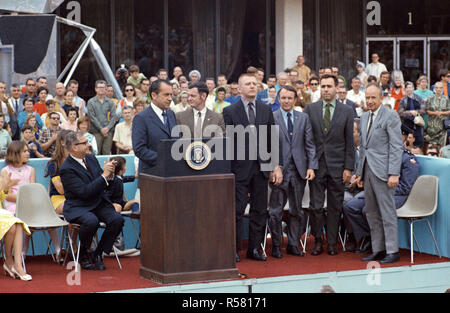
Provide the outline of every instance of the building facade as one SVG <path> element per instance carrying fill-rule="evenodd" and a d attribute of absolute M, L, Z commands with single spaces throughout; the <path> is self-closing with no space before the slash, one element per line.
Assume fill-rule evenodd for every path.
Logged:
<path fill-rule="evenodd" d="M 432 82 L 437 81 L 440 70 L 449 68 L 450 34 L 450 1 L 434 0 L 380 0 L 376 1 L 358 0 L 128 0 L 64 1 L 56 12 L 59 16 L 74 20 L 97 29 L 94 37 L 101 46 L 113 71 L 121 65 L 138 64 L 145 76 L 152 76 L 161 68 L 168 68 L 170 77 L 174 66 L 181 66 L 186 76 L 192 68 L 199 70 L 204 78 L 224 74 L 232 81 L 250 65 L 263 68 L 267 74 L 274 74 L 294 65 L 297 55 L 304 55 L 308 66 L 317 71 L 321 67 L 338 66 L 341 73 L 347 80 L 356 75 L 356 60 L 369 64 L 370 53 L 377 52 L 388 70 L 401 69 L 404 73 L 405 79 L 415 81 L 420 74 L 426 74 Z M 65 66 L 85 38 L 80 32 L 65 25 L 59 25 L 60 69 Z M 73 77 L 82 82 L 81 93 L 92 90 L 93 82 L 101 76 L 91 54 L 87 52 Z"/>

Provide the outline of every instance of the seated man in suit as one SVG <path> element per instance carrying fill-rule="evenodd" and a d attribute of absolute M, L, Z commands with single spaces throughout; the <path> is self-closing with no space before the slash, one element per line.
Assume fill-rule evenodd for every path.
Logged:
<path fill-rule="evenodd" d="M 171 138 L 171 132 L 176 123 L 175 115 L 173 111 L 169 109 L 172 101 L 172 84 L 167 80 L 157 79 L 152 84 L 150 90 L 152 101 L 148 107 L 134 117 L 132 125 L 132 140 L 133 150 L 135 154 L 139 159 L 139 173 L 156 165 L 157 157 L 157 150 L 160 140 Z"/>
<path fill-rule="evenodd" d="M 225 132 L 225 123 L 222 115 L 211 110 L 206 107 L 206 101 L 209 91 L 205 83 L 201 82 L 197 82 L 189 84 L 188 97 L 188 101 L 191 107 L 184 111 L 176 113 L 176 117 L 177 125 L 184 125 L 190 128 L 190 136 L 187 134 L 183 134 L 183 137 L 195 138 L 210 137 L 223 137 Z"/>
<path fill-rule="evenodd" d="M 105 270 L 103 259 L 103 251 L 107 254 L 111 252 L 114 241 L 121 231 L 124 224 L 123 217 L 115 211 L 114 207 L 110 200 L 105 196 L 104 191 L 108 185 L 108 181 L 113 177 L 115 168 L 115 161 L 110 161 L 106 162 L 102 170 L 95 156 L 89 153 L 89 145 L 88 141 L 81 132 L 71 132 L 66 135 L 65 144 L 69 154 L 60 169 L 60 176 L 64 188 L 66 200 L 64 204 L 63 214 L 67 221 L 80 225 L 79 235 L 80 241 L 80 264 L 83 269 Z M 100 222 L 106 223 L 106 228 L 94 253 L 88 251 L 93 238 L 97 231 Z"/>
<path fill-rule="evenodd" d="M 354 251 L 357 253 L 370 253 L 370 244 L 371 242 L 369 225 L 366 218 L 365 197 L 363 191 L 354 198 L 345 203 L 343 209 L 344 214 L 351 226 L 355 239 L 360 242 L 360 248 Z M 395 208 L 398 209 L 405 203 L 412 188 L 419 175 L 420 166 L 418 160 L 409 150 L 404 147 L 402 158 L 401 171 L 399 183 L 395 188 L 394 193 Z"/>

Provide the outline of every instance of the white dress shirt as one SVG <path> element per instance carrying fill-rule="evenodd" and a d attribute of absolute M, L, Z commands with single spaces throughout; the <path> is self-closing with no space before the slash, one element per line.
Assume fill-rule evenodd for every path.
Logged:
<path fill-rule="evenodd" d="M 380 110 L 381 106 L 380 104 L 380 106 L 374 113 L 373 111 L 372 123 L 371 127 L 373 127 L 374 122 L 375 124 L 376 118 Z M 369 129 L 370 121 L 370 114 L 372 114 L 372 111 L 369 111 L 369 119 L 367 125 L 367 130 Z"/>
<path fill-rule="evenodd" d="M 151 105 L 152 108 L 163 124 L 164 124 L 164 118 L 162 114 L 163 112 L 163 110 L 162 110 L 158 107 L 152 102 Z"/>
<path fill-rule="evenodd" d="M 196 110 L 198 109 L 193 108 L 194 116 L 194 128 L 196 124 L 197 126 L 198 116 L 198 112 L 201 112 L 201 119 L 202 130 L 203 128 L 203 124 L 204 122 L 207 109 L 206 105 L 201 111 Z"/>
<path fill-rule="evenodd" d="M 382 63 L 379 62 L 375 64 L 374 63 L 370 63 L 366 68 L 365 71 L 369 76 L 372 75 L 379 79 L 382 72 L 387 70 L 386 66 Z"/>

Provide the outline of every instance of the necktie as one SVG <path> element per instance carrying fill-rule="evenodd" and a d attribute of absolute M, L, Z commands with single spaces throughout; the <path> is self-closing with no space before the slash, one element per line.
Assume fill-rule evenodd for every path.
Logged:
<path fill-rule="evenodd" d="M 251 125 L 255 125 L 255 116 L 254 107 L 253 109 L 254 104 L 250 102 L 249 101 L 248 108 L 249 122 Z"/>
<path fill-rule="evenodd" d="M 368 138 L 372 125 L 373 121 L 373 112 L 370 113 L 370 118 L 368 127 L 367 134 L 366 138 Z"/>
<path fill-rule="evenodd" d="M 165 111 L 163 111 L 162 115 L 163 117 L 164 125 L 169 132 L 169 128 L 167 116 L 167 112 Z"/>
<path fill-rule="evenodd" d="M 202 115 L 200 111 L 198 113 L 197 123 L 195 125 L 194 134 L 194 138 L 202 138 L 202 120 L 201 115 Z"/>
<path fill-rule="evenodd" d="M 293 124 L 291 120 L 291 114 L 289 111 L 287 114 L 288 119 L 287 121 L 288 129 L 288 133 L 290 141 L 292 142 L 293 132 Z"/>
<path fill-rule="evenodd" d="M 20 113 L 18 112 L 19 108 L 18 107 L 18 101 L 16 98 L 14 101 L 15 106 L 15 110 L 16 114 Z"/>
<path fill-rule="evenodd" d="M 325 129 L 325 133 L 327 132 L 330 126 L 331 118 L 331 112 L 330 108 L 331 104 L 327 103 L 326 106 L 325 113 L 323 118 L 324 128 Z"/>
<path fill-rule="evenodd" d="M 89 171 L 89 168 L 85 159 L 84 158 L 82 159 L 85 166 L 88 171 Z"/>

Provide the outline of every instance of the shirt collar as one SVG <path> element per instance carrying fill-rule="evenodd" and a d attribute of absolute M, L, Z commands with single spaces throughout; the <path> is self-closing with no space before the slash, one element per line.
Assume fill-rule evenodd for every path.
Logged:
<path fill-rule="evenodd" d="M 378 114 L 382 106 L 381 104 L 378 109 L 374 112 L 373 113 L 373 118 L 377 118 L 376 117 Z"/>
<path fill-rule="evenodd" d="M 151 101 L 151 106 L 157 115 L 162 115 L 163 111 L 162 109 L 161 109 L 152 102 Z"/>
<path fill-rule="evenodd" d="M 334 108 L 336 104 L 336 99 L 334 99 L 330 102 L 325 102 L 327 101 L 323 100 L 323 104 L 324 108 L 327 104 L 332 104 L 330 105 Z"/>
<path fill-rule="evenodd" d="M 78 158 L 74 156 L 71 154 L 70 155 L 71 157 L 81 165 L 85 168 L 86 168 L 86 164 L 85 166 L 83 159 Z"/>
<path fill-rule="evenodd" d="M 200 112 L 201 112 L 202 116 L 205 116 L 207 109 L 206 105 Z M 197 109 L 193 108 L 194 114 L 196 116 L 197 116 L 199 111 Z"/>

